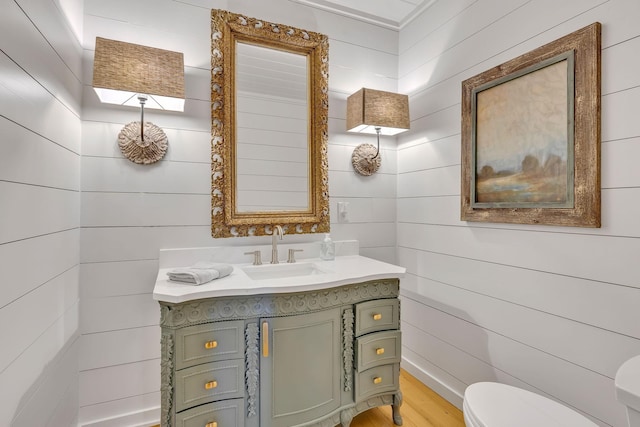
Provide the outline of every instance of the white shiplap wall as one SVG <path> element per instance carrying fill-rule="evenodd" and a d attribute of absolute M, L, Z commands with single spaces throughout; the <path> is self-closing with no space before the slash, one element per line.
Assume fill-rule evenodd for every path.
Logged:
<path fill-rule="evenodd" d="M 74 11 L 77 17 L 81 15 L 81 2 L 66 1 L 64 9 L 58 1 L 36 2 L 7 0 L 3 2 L 0 20 L 0 268 L 2 272 L 0 302 L 0 426 L 62 426 L 75 424 L 78 407 L 78 318 L 80 159 L 81 56 L 82 48 L 72 29 L 77 21 L 68 22 L 65 12 Z"/>
<path fill-rule="evenodd" d="M 269 237 L 246 239 L 211 239 L 210 231 L 210 8 L 218 8 L 327 34 L 330 39 L 330 96 L 329 153 L 332 236 L 336 239 L 359 239 L 362 254 L 388 261 L 395 261 L 396 146 L 393 140 L 384 140 L 383 165 L 379 174 L 369 178 L 355 176 L 350 164 L 351 151 L 359 143 L 372 141 L 371 137 L 348 136 L 345 131 L 346 97 L 363 86 L 394 91 L 397 86 L 397 32 L 304 6 L 287 0 L 249 1 L 197 0 L 172 1 L 168 0 L 111 1 L 85 0 L 82 146 L 81 251 L 80 283 L 81 291 L 80 424 L 98 426 L 141 425 L 159 421 L 160 359 L 159 306 L 152 298 L 159 248 L 269 243 Z M 91 87 L 94 41 L 98 36 L 183 52 L 185 56 L 187 100 L 184 113 L 159 113 L 148 109 L 144 117 L 162 127 L 168 135 L 170 148 L 163 161 L 149 166 L 135 165 L 122 157 L 116 143 L 117 134 L 125 123 L 139 119 L 139 110 L 100 105 Z M 349 201 L 349 222 L 337 222 L 337 201 Z M 285 236 L 285 241 L 320 241 L 322 236 Z"/>
<path fill-rule="evenodd" d="M 495 379 L 546 394 L 589 415 L 602 425 L 625 426 L 623 408 L 614 401 L 612 378 L 621 362 L 640 352 L 640 281 L 633 263 L 638 257 L 640 175 L 634 161 L 640 154 L 638 49 L 640 4 L 634 0 L 509 1 L 503 0 L 440 0 L 400 32 L 400 40 L 395 32 L 282 0 L 235 2 L 208 0 L 113 2 L 85 1 L 84 55 L 73 35 L 83 23 L 67 22 L 65 16 L 82 16 L 79 0 L 35 2 L 8 0 L 0 17 L 0 198 L 0 264 L 4 284 L 0 298 L 0 401 L 0 425 L 72 425 L 79 400 L 81 425 L 144 425 L 158 420 L 159 384 L 158 306 L 151 298 L 159 247 L 234 245 L 265 239 L 212 240 L 209 236 L 209 8 L 223 8 L 328 34 L 330 38 L 330 182 L 333 236 L 338 239 L 359 239 L 363 254 L 389 261 L 396 259 L 396 216 L 398 221 L 398 261 L 411 272 L 403 284 L 404 366 L 457 404 L 467 383 Z M 602 168 L 603 228 L 595 230 L 459 222 L 460 130 L 460 81 L 595 21 L 603 22 L 603 121 Z M 138 111 L 100 105 L 90 89 L 93 41 L 96 35 L 185 52 L 188 106 L 185 114 L 148 113 L 148 117 L 167 131 L 171 145 L 167 158 L 157 165 L 140 167 L 121 158 L 114 139 L 123 124 L 136 119 Z M 365 138 L 344 133 L 345 97 L 363 86 L 411 94 L 412 131 L 401 136 L 398 153 L 392 140 L 384 140 L 383 166 L 379 174 L 366 178 L 352 173 L 350 151 Z M 336 210 L 337 201 L 350 202 L 349 222 L 339 222 Z M 82 338 L 78 347 L 78 275 L 80 279 Z"/>
<path fill-rule="evenodd" d="M 438 1 L 399 33 L 399 90 L 410 95 L 412 130 L 398 139 L 398 262 L 410 272 L 403 284 L 403 336 L 405 367 L 458 406 L 466 385 L 479 381 L 500 381 L 541 393 L 581 411 L 601 425 L 626 426 L 624 407 L 615 401 L 613 379 L 620 364 L 640 352 L 640 272 L 636 265 L 640 248 L 640 173 L 634 161 L 640 154 L 640 88 L 640 64 L 637 53 L 640 48 L 640 3 L 636 0 L 458 0 Z M 593 229 L 461 222 L 459 218 L 460 182 L 460 103 L 461 81 L 596 21 L 602 22 L 602 229 Z"/>

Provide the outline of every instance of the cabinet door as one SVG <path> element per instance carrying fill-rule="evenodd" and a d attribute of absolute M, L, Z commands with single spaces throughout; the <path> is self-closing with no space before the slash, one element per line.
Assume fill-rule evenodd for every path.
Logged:
<path fill-rule="evenodd" d="M 340 407 L 341 338 L 340 309 L 333 309 L 326 311 L 302 315 L 261 320 L 262 343 L 260 373 L 260 427 L 293 427 L 317 419 Z"/>

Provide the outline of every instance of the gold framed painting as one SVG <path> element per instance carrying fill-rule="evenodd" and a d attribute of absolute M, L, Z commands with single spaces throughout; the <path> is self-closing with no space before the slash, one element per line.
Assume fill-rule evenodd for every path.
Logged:
<path fill-rule="evenodd" d="M 464 81 L 462 85 L 462 143 L 461 220 L 466 221 L 535 224 L 588 227 L 600 227 L 600 136 L 601 26 L 595 23 Z"/>

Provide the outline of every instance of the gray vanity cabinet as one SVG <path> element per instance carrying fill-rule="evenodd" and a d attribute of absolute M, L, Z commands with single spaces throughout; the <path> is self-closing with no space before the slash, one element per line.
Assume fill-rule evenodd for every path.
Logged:
<path fill-rule="evenodd" d="M 376 406 L 392 405 L 395 424 L 402 425 L 399 409 L 402 399 L 399 384 L 401 337 L 399 326 L 399 279 L 382 279 L 304 292 L 207 298 L 178 303 L 161 302 L 161 427 L 321 427 L 348 426 L 355 414 Z"/>
<path fill-rule="evenodd" d="M 341 340 L 340 309 L 335 309 L 288 317 L 279 317 L 261 320 L 262 342 L 262 350 L 260 366 L 260 426 L 288 427 L 307 423 L 331 413 L 340 407 Z"/>

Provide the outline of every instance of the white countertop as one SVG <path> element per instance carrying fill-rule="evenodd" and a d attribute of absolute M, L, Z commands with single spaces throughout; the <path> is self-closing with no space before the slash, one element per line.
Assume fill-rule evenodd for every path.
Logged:
<path fill-rule="evenodd" d="M 308 258 L 300 260 L 299 264 L 312 263 L 323 273 L 291 277 L 285 277 L 274 279 L 253 280 L 242 270 L 251 263 L 239 264 L 233 264 L 235 270 L 228 276 L 200 285 L 185 284 L 168 280 L 167 272 L 176 267 L 160 268 L 158 274 L 153 294 L 155 300 L 174 303 L 180 303 L 198 299 L 216 297 L 299 292 L 325 289 L 348 284 L 380 279 L 401 278 L 407 269 L 401 267 L 358 255 L 337 256 L 334 261 L 324 261 L 317 258 Z M 267 264 L 251 268 L 269 269 L 272 265 Z"/>

